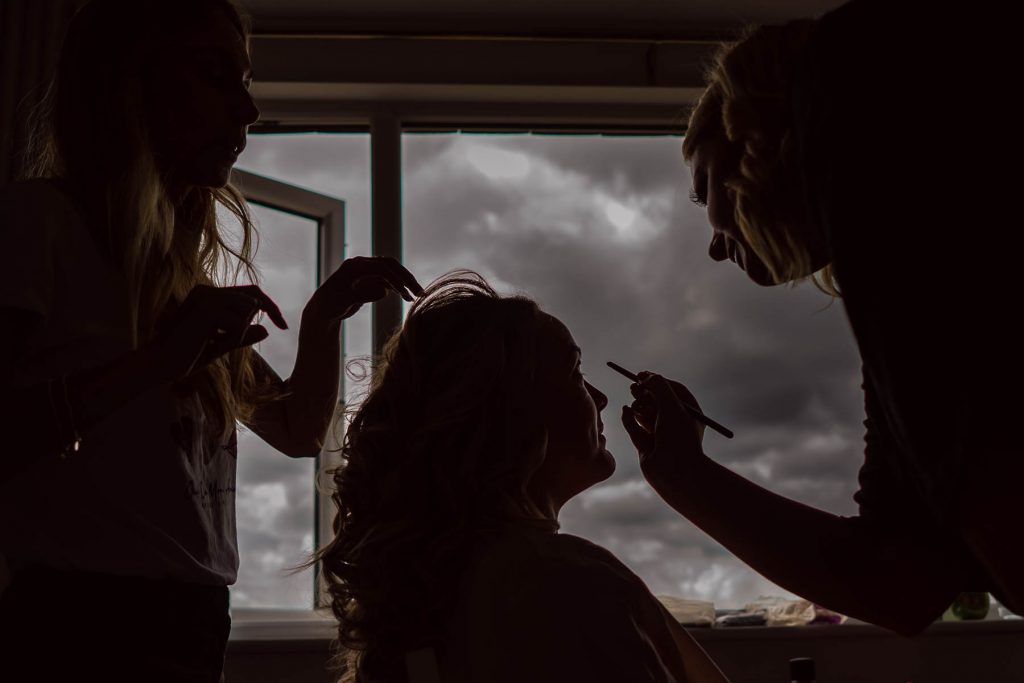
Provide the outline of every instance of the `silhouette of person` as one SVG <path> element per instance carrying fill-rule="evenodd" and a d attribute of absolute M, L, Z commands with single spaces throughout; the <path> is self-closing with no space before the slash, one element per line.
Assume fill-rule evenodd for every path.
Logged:
<path fill-rule="evenodd" d="M 692 113 L 682 152 L 693 174 L 692 198 L 706 209 L 712 232 L 710 258 L 735 262 L 755 284 L 767 286 L 813 277 L 821 289 L 841 298 L 862 358 L 866 416 L 865 459 L 859 475 L 858 516 L 843 518 L 810 508 L 764 490 L 715 463 L 702 451 L 702 430 L 677 403 L 696 400 L 684 386 L 645 372 L 634 389 L 635 403 L 623 410 L 623 422 L 638 447 L 645 477 L 668 503 L 776 584 L 839 611 L 909 635 L 921 631 L 963 591 L 990 591 L 1015 611 L 1024 610 L 1024 527 L 1016 497 L 1024 475 L 1024 459 L 1014 423 L 1022 408 L 1021 334 L 1016 319 L 1020 286 L 1014 275 L 1021 240 L 1007 224 L 1008 179 L 994 173 L 1004 149 L 997 136 L 1007 112 L 975 105 L 957 112 L 958 138 L 950 139 L 942 116 L 944 84 L 965 76 L 979 92 L 997 91 L 1007 72 L 999 39 L 986 51 L 974 50 L 974 20 L 935 6 L 923 24 L 918 4 L 855 0 L 819 19 L 758 28 L 723 49 L 710 69 L 707 88 Z M 947 194 L 950 178 L 957 177 L 963 195 Z M 965 44 L 949 50 L 950 35 L 965 36 Z M 970 236 L 974 226 L 983 226 L 985 238 Z"/>
<path fill-rule="evenodd" d="M 476 681 L 725 681 L 721 673 L 636 576 L 608 551 L 575 536 L 558 533 L 558 512 L 569 499 L 613 474 L 616 462 L 606 448 L 600 414 L 608 399 L 583 376 L 580 351 L 567 327 L 527 298 L 498 296 L 475 272 L 455 271 L 430 284 L 411 309 L 403 326 L 386 344 L 370 392 L 353 416 L 342 446 L 343 465 L 333 472 L 336 537 L 318 556 L 339 623 L 343 681 L 443 680 L 453 683 Z"/>
<path fill-rule="evenodd" d="M 227 286 L 217 276 L 219 264 L 235 265 L 253 277 L 253 226 L 243 197 L 228 184 L 229 173 L 259 112 L 249 94 L 248 26 L 238 7 L 225 0 L 94 0 L 73 18 L 37 134 L 29 178 L 0 192 L 0 308 L 4 452 L 0 462 L 0 552 L 12 578 L 0 599 L 0 678 L 7 680 L 218 681 L 229 627 L 227 586 L 236 578 L 238 559 L 235 523 L 236 421 L 289 457 L 311 457 L 319 452 L 338 399 L 340 321 L 393 289 L 409 300 L 421 287 L 394 259 L 350 258 L 318 288 L 303 310 L 295 370 L 283 381 L 251 346 L 269 334 L 253 317 L 264 312 L 279 329 L 287 325 L 275 303 L 257 285 Z M 225 241 L 214 209 L 220 204 L 235 214 L 245 235 L 236 251 Z"/>

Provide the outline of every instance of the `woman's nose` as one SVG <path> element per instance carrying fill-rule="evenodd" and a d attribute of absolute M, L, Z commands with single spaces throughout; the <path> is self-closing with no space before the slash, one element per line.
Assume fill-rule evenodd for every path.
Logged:
<path fill-rule="evenodd" d="M 245 89 L 236 109 L 236 115 L 241 124 L 247 126 L 257 121 L 259 117 L 260 113 L 251 94 Z"/>
<path fill-rule="evenodd" d="M 587 383 L 588 390 L 596 405 L 598 412 L 602 411 L 608 404 L 608 397 L 591 384 Z"/>

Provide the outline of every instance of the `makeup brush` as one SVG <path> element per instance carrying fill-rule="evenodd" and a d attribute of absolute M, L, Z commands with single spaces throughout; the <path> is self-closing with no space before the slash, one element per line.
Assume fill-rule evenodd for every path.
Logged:
<path fill-rule="evenodd" d="M 696 408 L 687 404 L 680 400 L 679 402 L 693 418 L 727 438 L 733 438 L 734 434 L 733 432 L 702 413 Z M 639 382 L 638 376 L 613 362 L 610 361 L 606 363 L 610 368 L 634 382 Z"/>

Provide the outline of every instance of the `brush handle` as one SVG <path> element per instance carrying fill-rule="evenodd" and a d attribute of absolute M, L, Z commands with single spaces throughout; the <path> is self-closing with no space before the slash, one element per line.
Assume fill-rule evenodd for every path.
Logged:
<path fill-rule="evenodd" d="M 696 408 L 678 399 L 679 402 L 695 420 L 712 429 L 727 438 L 733 438 L 734 434 L 732 431 L 705 415 Z M 639 379 L 637 375 L 613 362 L 609 361 L 606 364 L 612 369 L 634 382 L 638 382 Z"/>

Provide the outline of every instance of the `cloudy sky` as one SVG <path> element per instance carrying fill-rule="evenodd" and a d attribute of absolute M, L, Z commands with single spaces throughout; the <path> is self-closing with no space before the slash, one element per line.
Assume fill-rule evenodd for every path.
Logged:
<path fill-rule="evenodd" d="M 527 293 L 570 328 L 583 351 L 584 372 L 611 399 L 605 417 L 608 446 L 619 463 L 614 477 L 572 500 L 561 512 L 562 531 L 582 536 L 610 549 L 645 580 L 655 593 L 710 600 L 723 607 L 738 606 L 762 594 L 788 595 L 732 557 L 722 547 L 665 505 L 640 477 L 636 455 L 616 417 L 628 397 L 628 382 L 604 367 L 608 359 L 635 370 L 650 369 L 686 383 L 708 414 L 737 433 L 732 441 L 707 431 L 705 450 L 714 459 L 777 492 L 837 514 L 853 514 L 857 470 L 862 457 L 862 412 L 858 358 L 840 306 L 808 284 L 792 288 L 757 288 L 731 263 L 714 263 L 706 256 L 710 233 L 703 210 L 688 202 L 689 175 L 680 158 L 678 137 L 640 137 L 427 134 L 406 136 L 403 148 L 404 260 L 423 283 L 453 268 L 475 268 L 503 291 Z M 243 436 L 238 495 L 241 572 L 232 600 L 236 606 L 308 606 L 311 593 L 311 573 L 286 576 L 282 568 L 301 562 L 312 543 L 313 466 L 272 452 L 253 437 Z M 369 141 L 366 135 L 252 136 L 239 167 L 346 200 L 348 255 L 369 253 Z M 260 349 L 283 376 L 290 373 L 299 313 L 314 284 L 315 234 L 312 222 L 261 209 L 263 286 L 283 307 L 293 331 L 275 334 Z M 367 313 L 360 313 L 346 331 L 350 356 L 368 351 Z"/>

